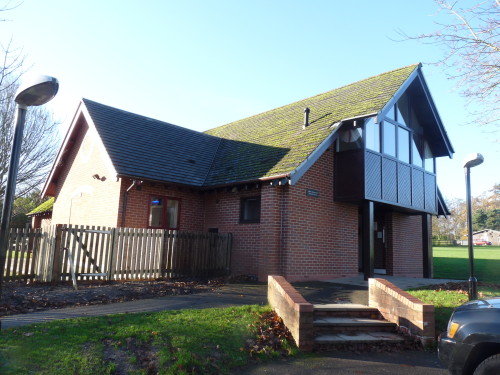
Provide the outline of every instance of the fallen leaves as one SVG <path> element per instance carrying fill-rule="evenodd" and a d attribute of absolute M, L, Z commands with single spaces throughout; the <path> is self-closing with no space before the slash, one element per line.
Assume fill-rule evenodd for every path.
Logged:
<path fill-rule="evenodd" d="M 288 356 L 290 353 L 288 348 L 295 345 L 291 332 L 288 329 L 284 324 L 282 319 L 273 311 L 263 314 L 256 325 L 257 337 L 254 339 L 247 339 L 245 349 L 252 356 L 274 352 L 276 352 L 284 356 Z"/>

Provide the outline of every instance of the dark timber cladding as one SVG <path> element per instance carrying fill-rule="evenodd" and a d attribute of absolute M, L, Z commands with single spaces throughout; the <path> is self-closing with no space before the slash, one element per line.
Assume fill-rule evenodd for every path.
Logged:
<path fill-rule="evenodd" d="M 408 208 L 433 214 L 437 214 L 436 176 L 417 167 L 399 161 L 385 155 L 368 150 L 357 150 L 337 153 L 335 160 L 335 199 L 350 202 L 358 202 L 364 199 L 368 199 L 377 202 L 385 203 L 404 208 Z"/>

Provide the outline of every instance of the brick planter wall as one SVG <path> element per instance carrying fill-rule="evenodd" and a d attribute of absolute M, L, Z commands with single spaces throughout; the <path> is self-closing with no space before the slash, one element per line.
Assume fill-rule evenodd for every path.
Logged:
<path fill-rule="evenodd" d="M 282 318 L 284 323 L 291 332 L 294 339 L 299 349 L 303 351 L 312 351 L 313 345 L 313 305 L 309 303 L 293 288 L 291 284 L 286 281 L 284 277 L 280 276 L 274 276 L 270 275 L 268 278 L 268 302 L 278 315 Z"/>
<path fill-rule="evenodd" d="M 425 347 L 435 342 L 435 314 L 433 305 L 424 303 L 417 298 L 398 288 L 388 281 L 383 279 L 369 278 L 369 306 L 377 308 L 386 320 L 396 323 L 402 331 L 407 333 L 419 339 Z"/>

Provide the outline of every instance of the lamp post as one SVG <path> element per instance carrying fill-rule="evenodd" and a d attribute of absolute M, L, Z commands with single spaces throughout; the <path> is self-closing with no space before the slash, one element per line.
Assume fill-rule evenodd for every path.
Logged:
<path fill-rule="evenodd" d="M 473 154 L 469 154 L 464 160 L 464 168 L 466 180 L 467 215 L 468 239 L 469 269 L 469 287 L 468 292 L 469 300 L 473 300 L 477 299 L 477 280 L 474 274 L 474 260 L 473 245 L 472 222 L 472 208 L 471 199 L 470 176 L 470 168 L 474 167 L 481 164 L 484 160 L 484 157 L 479 153 L 475 153 Z"/>
<path fill-rule="evenodd" d="M 2 286 L 6 255 L 9 239 L 9 229 L 18 171 L 25 120 L 28 106 L 40 106 L 50 101 L 58 93 L 59 84 L 57 79 L 49 76 L 39 76 L 28 81 L 21 85 L 16 93 L 15 100 L 17 107 L 17 114 L 8 172 L 4 197 L 3 207 L 0 225 L 0 298 L 1 298 Z"/>

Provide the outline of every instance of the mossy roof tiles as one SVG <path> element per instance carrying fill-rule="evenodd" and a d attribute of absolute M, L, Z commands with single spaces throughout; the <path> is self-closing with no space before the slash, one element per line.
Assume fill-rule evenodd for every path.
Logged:
<path fill-rule="evenodd" d="M 411 65 L 379 75 L 269 111 L 210 130 L 205 133 L 225 139 L 217 153 L 215 160 L 205 184 L 210 185 L 224 184 L 236 181 L 243 181 L 286 174 L 291 172 L 303 162 L 335 128 L 331 126 L 344 119 L 369 115 L 380 111 L 393 96 L 418 65 Z M 310 108 L 309 121 L 310 125 L 303 130 L 304 108 Z"/>
<path fill-rule="evenodd" d="M 55 197 L 52 197 L 50 198 L 38 206 L 28 213 L 27 215 L 34 215 L 52 211 L 53 210 L 54 198 Z"/>
<path fill-rule="evenodd" d="M 124 176 L 198 186 L 212 186 L 254 180 L 286 174 L 295 170 L 335 129 L 332 125 L 344 119 L 370 115 L 381 110 L 393 96 L 418 65 L 412 65 L 376 76 L 318 95 L 201 133 L 181 127 L 110 107 L 85 99 L 83 101 L 101 138 L 118 174 Z M 310 107 L 309 126 L 303 129 L 303 110 Z"/>

